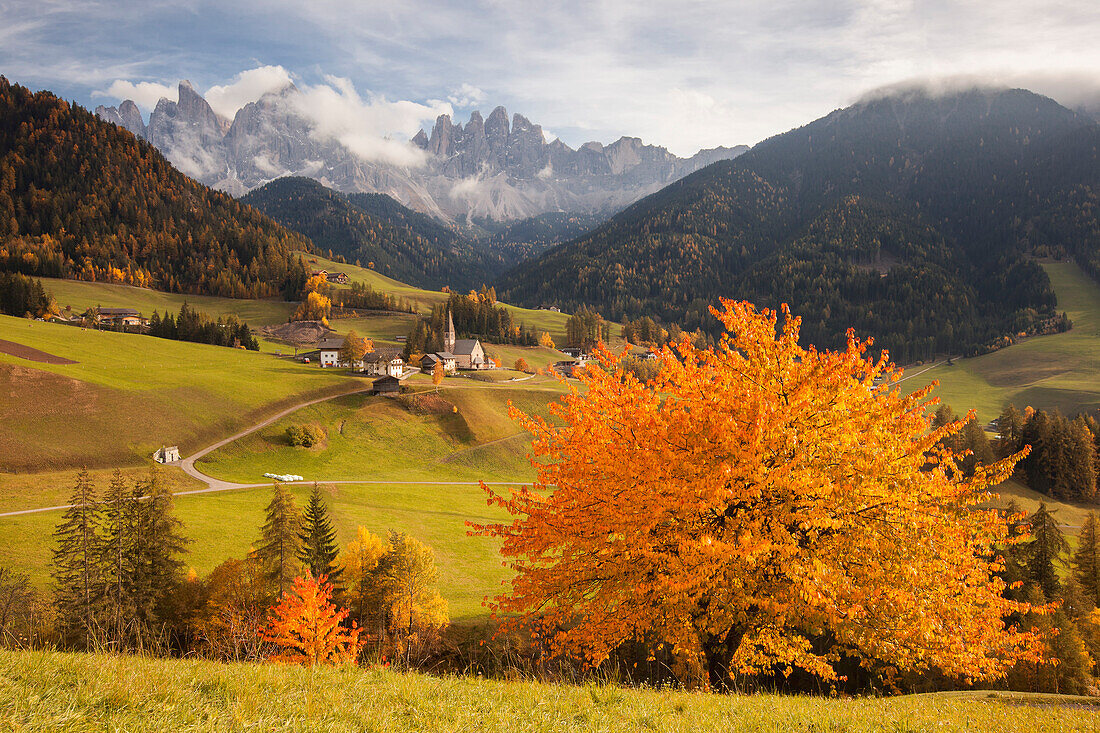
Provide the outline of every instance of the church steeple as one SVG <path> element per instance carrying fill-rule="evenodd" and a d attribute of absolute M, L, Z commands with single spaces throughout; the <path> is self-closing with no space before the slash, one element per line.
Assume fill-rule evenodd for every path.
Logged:
<path fill-rule="evenodd" d="M 448 323 L 447 330 L 444 336 L 444 350 L 447 352 L 453 353 L 456 341 L 456 334 L 451 313 L 448 309 Z"/>

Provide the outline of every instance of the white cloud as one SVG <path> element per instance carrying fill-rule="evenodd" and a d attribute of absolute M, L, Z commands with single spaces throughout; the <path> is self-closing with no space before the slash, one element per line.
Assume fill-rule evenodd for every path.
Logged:
<path fill-rule="evenodd" d="M 457 109 L 468 109 L 478 107 L 486 102 L 488 98 L 485 92 L 479 88 L 464 82 L 458 89 L 452 90 L 448 97 L 449 102 Z"/>
<path fill-rule="evenodd" d="M 292 83 L 290 74 L 284 67 L 268 65 L 259 67 L 239 73 L 231 84 L 223 85 L 216 85 L 209 88 L 204 95 L 213 110 L 218 114 L 231 120 L 240 108 L 259 99 L 266 93 L 281 90 Z"/>
<path fill-rule="evenodd" d="M 325 83 L 312 86 L 300 85 L 301 95 L 297 98 L 298 112 L 313 122 L 312 134 L 322 139 L 336 140 L 364 160 L 378 160 L 398 165 L 414 167 L 424 163 L 426 153 L 407 142 L 425 123 L 441 114 L 454 114 L 450 104 L 433 100 L 426 104 L 409 101 L 390 101 L 381 96 L 369 94 L 364 98 L 359 94 L 349 79 L 325 75 Z"/>
<path fill-rule="evenodd" d="M 166 98 L 173 102 L 178 101 L 178 87 L 152 82 L 141 82 L 135 83 L 123 80 L 115 80 L 104 93 L 99 93 L 95 96 L 107 96 L 116 98 L 120 101 L 128 99 L 132 100 L 142 109 L 148 111 L 153 109 L 161 98 Z"/>

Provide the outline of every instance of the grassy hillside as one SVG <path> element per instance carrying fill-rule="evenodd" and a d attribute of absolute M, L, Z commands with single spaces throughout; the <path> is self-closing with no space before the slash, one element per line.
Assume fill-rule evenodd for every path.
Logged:
<path fill-rule="evenodd" d="M 1015 731 L 1072 733 L 1097 730 L 1100 715 L 1092 699 L 1065 696 L 974 692 L 857 699 L 767 695 L 704 695 L 668 690 L 629 689 L 599 684 L 577 686 L 486 680 L 469 677 L 437 677 L 373 669 L 305 669 L 276 665 L 221 664 L 194 660 L 164 660 L 100 655 L 0 651 L 0 729 L 77 733 L 107 731 L 211 731 L 234 730 L 327 731 L 617 731 L 621 730 L 716 731 Z"/>
<path fill-rule="evenodd" d="M 264 472 L 299 474 L 310 480 L 529 480 L 533 473 L 524 456 L 527 446 L 522 430 L 507 417 L 508 401 L 527 411 L 542 413 L 555 394 L 518 388 L 481 386 L 453 377 L 446 384 L 470 388 L 445 388 L 440 396 L 430 395 L 421 407 L 390 398 L 354 395 L 310 406 L 205 456 L 196 466 L 210 476 L 243 483 L 262 481 Z M 287 425 L 313 423 L 323 427 L 328 437 L 322 448 L 307 449 L 291 447 L 284 436 Z"/>
<path fill-rule="evenodd" d="M 912 386 L 923 385 L 935 379 L 941 383 L 934 394 L 961 414 L 972 407 L 983 421 L 993 420 L 1008 402 L 1013 402 L 1021 409 L 1027 405 L 1047 409 L 1057 408 L 1069 415 L 1100 408 L 1100 286 L 1072 263 L 1055 263 L 1044 265 L 1058 298 L 1058 310 L 1068 312 L 1074 327 L 1066 333 L 1030 338 L 1008 348 L 983 356 L 955 361 L 951 366 L 943 365 L 912 379 Z"/>
<path fill-rule="evenodd" d="M 283 323 L 294 312 L 295 304 L 276 299 L 239 299 L 210 296 L 169 293 L 131 286 L 106 283 L 50 278 L 42 278 L 43 286 L 54 296 L 61 309 L 71 305 L 74 311 L 81 311 L 94 306 L 135 308 L 147 317 L 155 310 L 161 313 L 177 313 L 184 301 L 214 318 L 234 315 L 251 326 Z"/>
<path fill-rule="evenodd" d="M 77 361 L 72 365 L 50 365 L 0 353 L 0 471 L 38 471 L 80 466 L 105 467 L 140 464 L 161 444 L 179 444 L 184 455 L 308 397 L 339 393 L 363 386 L 361 381 L 260 353 L 119 333 L 103 332 L 0 316 L 0 338 Z"/>
<path fill-rule="evenodd" d="M 545 414 L 547 404 L 561 389 L 545 377 L 511 386 L 449 378 L 438 398 L 434 393 L 412 405 L 388 398 L 351 395 L 311 406 L 209 454 L 197 467 L 211 475 L 245 483 L 262 483 L 264 472 L 295 473 L 312 480 L 451 482 L 438 484 L 331 484 L 327 500 L 341 547 L 352 539 L 359 524 L 382 536 L 390 529 L 408 532 L 434 547 L 441 572 L 441 590 L 449 602 L 453 621 L 484 617 L 481 599 L 496 592 L 507 573 L 501 566 L 493 541 L 467 537 L 465 522 L 497 517 L 487 506 L 477 481 L 529 481 L 534 474 L 527 460 L 528 436 L 506 415 L 509 402 L 529 412 Z M 271 489 L 263 488 L 179 496 L 175 508 L 191 541 L 185 562 L 203 575 L 228 557 L 245 555 L 257 537 Z M 39 585 L 46 585 L 52 545 L 48 540 L 61 513 L 57 511 L 0 518 L 0 564 L 29 573 Z M 58 473 L 0 477 L 0 512 L 64 504 L 75 472 Z M 329 436 L 320 449 L 293 448 L 286 443 L 285 426 L 309 422 L 323 426 Z M 199 487 L 172 467 L 165 470 L 175 492 Z M 297 485 L 292 490 L 303 506 L 310 487 Z M 98 486 L 105 486 L 110 472 L 96 474 Z M 431 387 L 427 378 L 420 378 L 423 388 Z"/>

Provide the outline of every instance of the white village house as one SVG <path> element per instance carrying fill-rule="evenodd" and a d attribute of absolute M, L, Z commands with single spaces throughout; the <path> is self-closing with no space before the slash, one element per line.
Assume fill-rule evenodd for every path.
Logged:
<path fill-rule="evenodd" d="M 179 461 L 181 458 L 178 446 L 161 446 L 163 447 L 154 453 L 154 460 L 160 463 L 171 463 Z"/>
<path fill-rule="evenodd" d="M 398 350 L 380 350 L 366 353 L 362 361 L 352 366 L 359 372 L 372 375 L 388 376 L 400 378 L 404 372 L 404 362 Z"/>
<path fill-rule="evenodd" d="M 344 338 L 328 338 L 321 340 L 318 344 L 318 357 L 321 368 L 336 367 L 340 365 L 340 358 L 339 354 L 344 342 Z"/>

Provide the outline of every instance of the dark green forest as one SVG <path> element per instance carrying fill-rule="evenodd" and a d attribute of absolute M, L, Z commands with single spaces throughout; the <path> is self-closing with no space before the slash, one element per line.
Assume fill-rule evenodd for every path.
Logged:
<path fill-rule="evenodd" d="M 242 201 L 260 210 L 286 226 L 309 237 L 320 251 L 328 250 L 348 261 L 357 262 L 390 277 L 416 286 L 437 289 L 445 285 L 464 290 L 482 284 L 490 265 L 480 252 L 459 238 L 457 234 L 426 216 L 407 209 L 388 196 L 363 194 L 347 195 L 334 191 L 311 179 L 286 176 L 246 194 Z"/>
<path fill-rule="evenodd" d="M 306 270 L 294 252 L 310 247 L 309 240 L 280 226 L 248 206 L 198 183 L 173 168 L 157 150 L 132 134 L 46 92 L 32 93 L 0 76 L 0 270 L 35 275 L 125 283 L 171 291 L 245 298 L 297 293 L 305 279 Z"/>
<path fill-rule="evenodd" d="M 580 239 L 554 248 L 495 281 L 502 298 L 528 306 L 554 304 L 570 311 L 587 304 L 616 322 L 645 315 L 689 329 L 717 327 L 707 310 L 720 296 L 749 299 L 765 307 L 787 302 L 802 319 L 806 341 L 825 347 L 841 346 L 849 326 L 905 363 L 947 353 L 976 354 L 1006 343 L 1004 336 L 1064 329 L 1050 284 L 1034 257 L 1074 257 L 1088 272 L 1100 272 L 1096 199 L 1100 186 L 1100 133 L 1096 124 L 1046 98 L 1021 90 L 997 92 L 979 90 L 935 98 L 916 93 L 866 101 L 763 142 L 738 159 L 716 163 L 638 202 Z"/>

